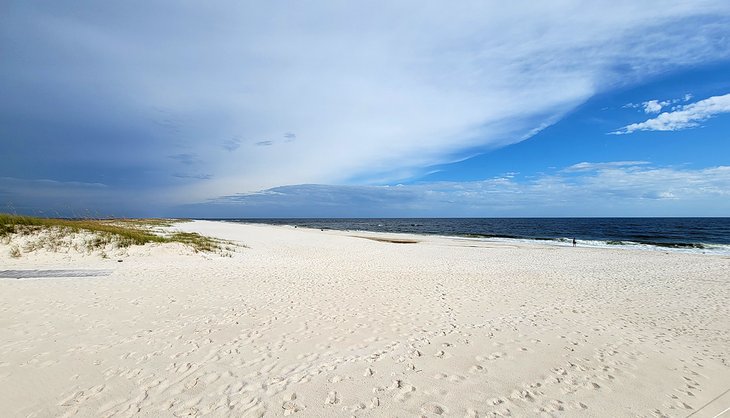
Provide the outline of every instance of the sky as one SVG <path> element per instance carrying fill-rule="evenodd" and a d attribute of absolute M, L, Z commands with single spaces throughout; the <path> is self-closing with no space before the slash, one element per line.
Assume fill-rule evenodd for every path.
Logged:
<path fill-rule="evenodd" d="M 239 1 L 181 2 L 132 0 L 123 2 L 7 1 L 0 5 L 0 211 L 46 216 L 107 217 L 116 216 L 223 217 L 385 217 L 730 216 L 730 4 L 726 1 L 595 1 L 507 2 L 479 1 L 267 2 Z"/>

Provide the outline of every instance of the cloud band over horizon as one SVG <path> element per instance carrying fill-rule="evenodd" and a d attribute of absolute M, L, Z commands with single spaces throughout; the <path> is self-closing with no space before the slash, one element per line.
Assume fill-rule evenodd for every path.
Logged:
<path fill-rule="evenodd" d="M 550 174 L 520 179 L 511 174 L 479 181 L 420 183 L 406 185 L 386 186 L 323 185 L 313 184 L 282 186 L 257 192 L 227 196 L 182 209 L 194 212 L 202 206 L 213 217 L 278 217 L 343 217 L 396 217 L 439 217 L 446 213 L 458 217 L 547 216 L 584 216 L 587 212 L 595 216 L 709 216 L 723 216 L 730 212 L 730 165 L 697 169 L 660 167 L 644 161 L 618 161 L 598 163 L 582 162 Z M 707 202 L 713 202 L 712 207 L 705 207 Z"/>

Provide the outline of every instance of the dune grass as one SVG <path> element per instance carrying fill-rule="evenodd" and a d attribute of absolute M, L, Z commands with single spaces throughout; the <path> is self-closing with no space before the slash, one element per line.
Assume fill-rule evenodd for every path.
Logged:
<path fill-rule="evenodd" d="M 101 248 L 112 242 L 121 247 L 128 247 L 132 245 L 143 245 L 147 243 L 159 243 L 178 242 L 192 247 L 195 251 L 212 252 L 221 250 L 221 241 L 195 233 L 179 232 L 164 234 L 160 229 L 186 220 L 166 219 L 125 219 L 93 220 L 87 219 L 79 220 L 35 217 L 6 214 L 0 213 L 0 238 L 15 234 L 30 234 L 44 230 L 54 230 L 63 234 L 87 231 L 94 233 L 96 237 L 87 244 L 87 250 Z"/>

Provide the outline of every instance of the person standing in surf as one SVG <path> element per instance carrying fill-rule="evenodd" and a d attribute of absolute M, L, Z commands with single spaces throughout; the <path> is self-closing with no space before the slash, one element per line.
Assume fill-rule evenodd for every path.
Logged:
<path fill-rule="evenodd" d="M 574 238 L 573 237 L 572 242 L 573 247 L 576 247 L 576 239 Z"/>

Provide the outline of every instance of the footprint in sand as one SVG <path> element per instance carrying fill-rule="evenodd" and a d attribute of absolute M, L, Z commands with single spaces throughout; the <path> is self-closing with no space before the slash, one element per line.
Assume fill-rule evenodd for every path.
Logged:
<path fill-rule="evenodd" d="M 413 386 L 409 385 L 406 385 L 402 388 L 401 388 L 400 392 L 394 396 L 394 399 L 400 402 L 404 402 L 410 398 L 415 390 L 417 389 Z"/>
<path fill-rule="evenodd" d="M 304 410 L 306 407 L 301 404 L 296 402 L 297 397 L 297 393 L 292 393 L 290 396 L 288 401 L 283 402 L 282 407 L 285 416 L 288 416 Z"/>
<path fill-rule="evenodd" d="M 424 405 L 423 405 L 421 409 L 422 412 L 429 414 L 441 415 L 447 412 L 445 407 L 435 403 L 428 403 Z"/>
<path fill-rule="evenodd" d="M 594 382 L 586 382 L 585 385 L 586 388 L 596 390 L 600 389 L 601 387 L 600 385 Z"/>
<path fill-rule="evenodd" d="M 571 403 L 571 407 L 575 409 L 583 410 L 584 409 L 588 409 L 588 407 L 587 405 L 583 403 L 578 401 L 575 401 Z"/>
<path fill-rule="evenodd" d="M 504 400 L 500 398 L 491 398 L 487 400 L 487 404 L 494 406 L 504 403 Z"/>
<path fill-rule="evenodd" d="M 533 392 L 526 390 L 521 390 L 514 389 L 510 395 L 510 398 L 517 400 L 520 400 L 529 402 L 533 402 L 535 401 L 535 397 L 533 396 Z"/>
<path fill-rule="evenodd" d="M 340 402 L 337 392 L 333 391 L 329 392 L 326 398 L 324 403 L 327 405 L 332 405 L 336 404 Z"/>
<path fill-rule="evenodd" d="M 472 409 L 467 409 L 465 414 L 464 417 L 465 418 L 478 418 L 479 416 L 478 412 L 476 410 Z"/>
<path fill-rule="evenodd" d="M 353 405 L 352 405 L 349 407 L 343 407 L 343 411 L 355 412 L 359 410 L 363 410 L 366 409 L 366 405 L 363 403 L 358 403 Z"/>
<path fill-rule="evenodd" d="M 544 408 L 549 412 L 553 412 L 564 411 L 564 405 L 562 401 L 558 400 L 550 400 Z"/>
<path fill-rule="evenodd" d="M 60 406 L 71 406 L 82 401 L 82 400 L 84 393 L 83 391 L 78 391 L 65 398 L 60 402 L 57 404 Z"/>
<path fill-rule="evenodd" d="M 460 382 L 466 379 L 466 377 L 459 375 L 451 375 L 448 377 L 448 381 L 453 382 L 453 383 Z"/>
<path fill-rule="evenodd" d="M 501 409 L 493 412 L 495 416 L 504 417 L 508 417 L 512 416 L 511 410 L 507 408 L 503 408 Z"/>
<path fill-rule="evenodd" d="M 209 373 L 203 377 L 203 381 L 207 386 L 207 384 L 211 384 L 218 380 L 220 377 L 221 376 L 217 373 Z"/>
<path fill-rule="evenodd" d="M 483 366 L 479 365 L 474 365 L 469 368 L 469 372 L 473 374 L 475 374 L 481 372 L 485 370 Z"/>

